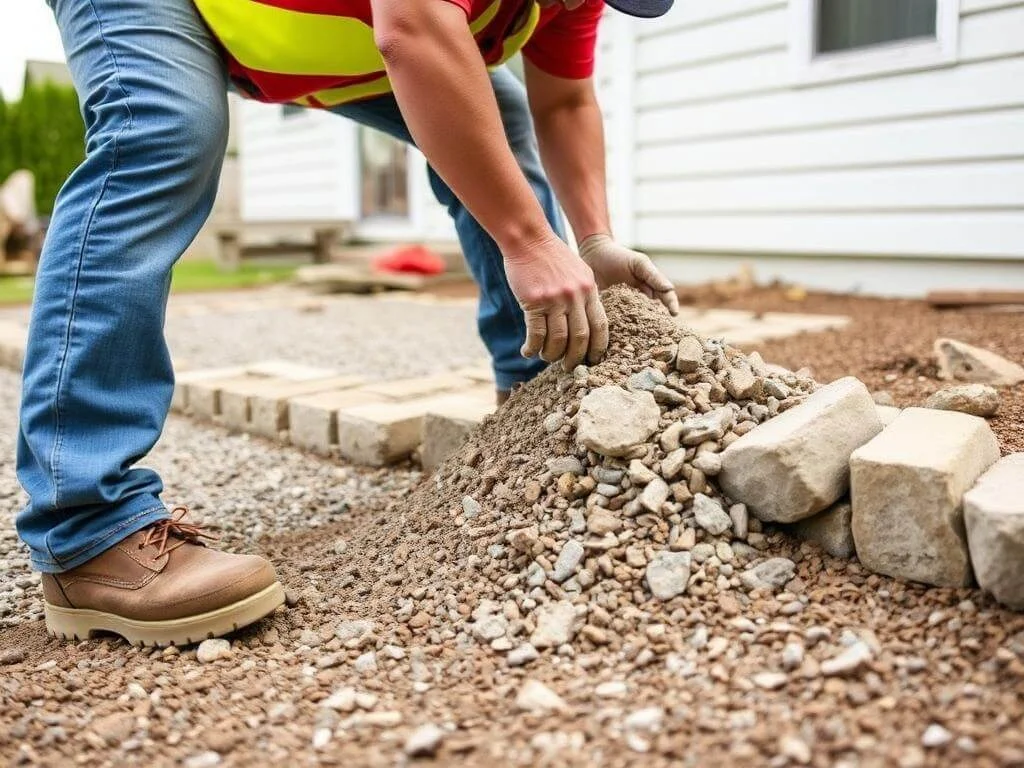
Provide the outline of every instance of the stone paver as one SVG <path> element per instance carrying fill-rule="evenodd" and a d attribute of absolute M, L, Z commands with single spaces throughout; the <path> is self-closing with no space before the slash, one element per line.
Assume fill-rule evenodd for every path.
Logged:
<path fill-rule="evenodd" d="M 852 526 L 858 558 L 870 570 L 898 578 L 942 586 L 967 586 L 973 580 L 965 535 L 962 503 L 964 494 L 980 475 L 1000 457 L 996 437 L 984 419 L 960 413 L 909 407 L 877 437 L 854 452 L 850 459 L 853 514 Z"/>
<path fill-rule="evenodd" d="M 246 366 L 231 366 L 222 368 L 208 369 L 199 369 L 176 374 L 174 392 L 171 405 L 171 410 L 177 412 L 187 412 L 190 407 L 189 399 L 194 388 L 219 380 L 236 379 L 245 375 L 247 370 Z M 205 408 L 213 414 L 214 405 L 206 399 L 212 401 L 213 395 L 211 390 L 208 395 L 201 395 L 199 399 L 204 401 L 200 407 Z"/>
<path fill-rule="evenodd" d="M 887 426 L 893 422 L 902 412 L 902 409 L 894 406 L 876 405 L 876 410 L 883 426 Z"/>
<path fill-rule="evenodd" d="M 852 504 L 844 499 L 819 514 L 788 526 L 789 532 L 801 539 L 815 543 L 834 557 L 849 558 L 855 554 L 855 546 L 852 530 Z"/>
<path fill-rule="evenodd" d="M 276 440 L 281 431 L 288 429 L 288 399 L 297 396 L 355 388 L 366 382 L 363 378 L 354 376 L 332 376 L 326 378 L 295 381 L 276 377 L 253 379 L 244 383 L 226 386 L 220 394 L 221 417 L 227 426 Z"/>
<path fill-rule="evenodd" d="M 299 382 L 283 385 L 279 389 L 267 390 L 252 395 L 249 399 L 249 409 L 250 415 L 249 430 L 254 434 L 272 439 L 277 439 L 283 430 L 289 430 L 290 400 L 298 396 L 328 392 L 351 390 L 365 382 L 361 377 L 349 376 L 329 379 L 321 381 Z"/>
<path fill-rule="evenodd" d="M 397 402 L 385 402 L 343 409 L 338 414 L 338 443 L 340 455 L 347 460 L 360 464 L 378 466 L 398 461 L 407 457 L 421 444 L 423 435 L 423 424 L 427 414 L 438 408 L 442 408 L 451 401 L 445 395 Z"/>
<path fill-rule="evenodd" d="M 432 471 L 461 446 L 470 432 L 488 415 L 495 411 L 494 392 L 488 391 L 478 398 L 461 395 L 454 395 L 437 403 L 424 419 L 421 455 L 421 462 L 425 471 Z"/>
<path fill-rule="evenodd" d="M 289 439 L 293 445 L 324 455 L 330 455 L 338 446 L 338 412 L 342 409 L 382 402 L 384 397 L 358 389 L 340 391 L 328 392 L 291 398 L 288 403 Z"/>
<path fill-rule="evenodd" d="M 794 522 L 811 516 L 825 509 L 842 497 L 849 487 L 849 454 L 883 430 L 876 407 L 865 385 L 855 378 L 846 377 L 821 388 L 802 402 L 736 440 L 722 453 L 722 469 L 718 478 L 722 488 L 732 499 L 745 503 L 755 517 L 772 522 Z"/>
<path fill-rule="evenodd" d="M 431 376 L 419 377 L 372 384 L 364 387 L 364 391 L 380 395 L 388 400 L 401 402 L 443 393 L 463 390 L 473 385 L 474 381 L 464 376 L 450 373 Z"/>
<path fill-rule="evenodd" d="M 1017 610 L 1024 610 L 1024 452 L 1003 457 L 981 476 L 975 486 L 964 495 L 964 513 L 968 544 L 975 575 L 980 586 L 1002 603 Z"/>

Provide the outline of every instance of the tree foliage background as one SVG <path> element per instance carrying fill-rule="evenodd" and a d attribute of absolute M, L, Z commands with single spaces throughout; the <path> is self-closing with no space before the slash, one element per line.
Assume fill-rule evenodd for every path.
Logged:
<path fill-rule="evenodd" d="M 73 88 L 47 82 L 26 86 L 20 101 L 7 103 L 0 94 L 0 183 L 12 172 L 22 168 L 30 169 L 35 175 L 36 206 L 40 215 L 50 215 L 58 191 L 68 176 L 84 157 L 84 126 L 79 110 L 78 100 Z"/>

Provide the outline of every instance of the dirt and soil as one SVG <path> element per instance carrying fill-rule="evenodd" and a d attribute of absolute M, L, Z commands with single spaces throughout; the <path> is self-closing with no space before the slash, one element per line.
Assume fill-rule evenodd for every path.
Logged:
<path fill-rule="evenodd" d="M 571 419 L 581 380 L 551 373 L 515 396 L 462 453 L 409 496 L 390 493 L 337 516 L 332 524 L 263 538 L 259 547 L 274 561 L 289 590 L 289 607 L 233 638 L 231 657 L 201 665 L 194 650 L 137 651 L 112 638 L 70 644 L 47 639 L 38 620 L 0 631 L 0 762 L 47 765 L 392 765 L 407 762 L 406 739 L 419 725 L 436 724 L 444 734 L 434 756 L 437 764 L 564 765 L 783 765 L 876 766 L 1024 766 L 1024 616 L 1002 609 L 980 592 L 901 584 L 767 530 L 706 557 L 703 582 L 663 603 L 644 591 L 640 573 L 665 532 L 653 523 L 636 525 L 648 546 L 622 555 L 595 585 L 603 615 L 580 593 L 546 579 L 532 597 L 516 537 L 481 557 L 475 539 L 490 541 L 512 520 L 533 514 L 549 526 L 580 489 L 545 473 L 545 462 L 572 448 L 544 423 L 559 408 Z M 1024 313 L 932 312 L 920 303 L 811 295 L 797 304 L 769 289 L 714 305 L 850 315 L 855 321 L 844 330 L 768 343 L 763 358 L 793 369 L 808 365 L 821 383 L 851 373 L 904 405 L 919 404 L 939 386 L 929 356 L 934 338 L 947 335 L 1024 361 Z M 530 611 L 542 602 L 585 604 L 587 630 L 515 667 L 479 624 L 493 613 L 479 611 L 484 597 L 494 601 L 517 650 L 536 626 Z M 667 326 L 620 305 L 610 360 L 589 375 L 618 382 L 655 361 Z M 1004 452 L 1024 450 L 1024 386 L 1002 391 L 1001 411 L 991 422 Z M 790 559 L 796 574 L 783 588 L 748 589 L 735 583 L 741 570 L 768 557 Z M 547 548 L 563 529 L 552 526 L 524 540 Z M 843 671 L 833 667 L 852 648 L 860 655 Z M 479 517 L 466 514 L 467 494 L 484 507 Z M 658 339 L 636 340 L 637 331 L 654 327 Z"/>

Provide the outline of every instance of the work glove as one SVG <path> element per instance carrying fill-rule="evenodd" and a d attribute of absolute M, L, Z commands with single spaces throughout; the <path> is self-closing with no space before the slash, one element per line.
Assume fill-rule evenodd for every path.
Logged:
<path fill-rule="evenodd" d="M 568 371 L 585 361 L 595 364 L 601 361 L 608 346 L 608 322 L 600 300 L 593 272 L 565 243 L 553 235 L 518 251 L 506 251 L 504 255 L 506 274 L 510 286 L 525 314 L 527 337 L 520 353 L 525 357 L 540 356 L 546 363 L 562 360 L 564 369 Z"/>
<path fill-rule="evenodd" d="M 672 315 L 677 315 L 679 310 L 678 298 L 671 281 L 660 272 L 647 255 L 627 248 L 615 242 L 610 236 L 602 234 L 588 236 L 580 245 L 580 256 L 592 270 L 598 285 L 602 289 L 619 284 L 627 285 L 639 290 L 648 296 L 660 300 Z"/>

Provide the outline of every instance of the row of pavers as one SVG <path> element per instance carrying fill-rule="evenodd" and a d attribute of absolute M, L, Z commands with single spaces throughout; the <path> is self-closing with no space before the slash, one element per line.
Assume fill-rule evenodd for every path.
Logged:
<path fill-rule="evenodd" d="M 865 567 L 880 574 L 937 586 L 962 587 L 977 583 L 1006 606 L 1024 611 L 1024 452 L 1001 458 L 997 439 L 985 419 L 963 413 L 925 408 L 879 408 L 862 382 L 849 376 L 821 388 L 803 402 L 740 438 L 723 452 L 718 482 L 732 499 L 743 502 L 762 520 L 793 526 L 794 533 L 816 540 L 835 555 L 856 556 Z"/>
<path fill-rule="evenodd" d="M 378 466 L 403 460 L 418 451 L 424 469 L 431 470 L 460 445 L 470 430 L 495 410 L 495 387 L 490 367 L 481 364 L 443 374 L 373 384 L 360 377 L 341 375 L 334 371 L 275 359 L 236 367 L 189 370 L 178 364 L 171 411 L 305 449 L 326 456 L 338 456 L 358 464 Z M 27 332 L 22 325 L 0 322 L 0 366 L 20 371 L 23 366 Z"/>
<path fill-rule="evenodd" d="M 380 466 L 400 461 L 418 451 L 424 468 L 431 470 L 458 446 L 472 428 L 495 409 L 495 388 L 491 371 L 485 366 L 473 366 L 442 374 L 372 384 L 359 377 L 339 375 L 329 370 L 280 361 L 268 361 L 235 368 L 187 371 L 178 375 L 171 410 L 328 456 L 337 456 L 359 465 Z"/>
<path fill-rule="evenodd" d="M 274 360 L 227 368 L 190 370 L 176 363 L 177 380 L 171 410 L 328 456 L 338 456 L 354 463 L 378 466 L 402 460 L 417 452 L 426 470 L 436 467 L 494 407 L 495 392 L 492 372 L 484 364 L 444 374 L 382 383 L 369 383 L 360 377 L 340 375 L 331 370 Z M 678 322 L 705 334 L 721 336 L 737 346 L 752 347 L 766 340 L 843 327 L 850 319 L 842 316 L 754 312 L 726 309 L 703 309 L 683 307 Z M 0 324 L 0 365 L 21 370 L 24 355 L 25 329 L 15 323 Z M 258 305 L 234 299 L 212 303 L 199 301 L 180 308 L 183 312 L 260 309 Z M 322 300 L 284 294 L 275 300 L 300 309 Z"/>

